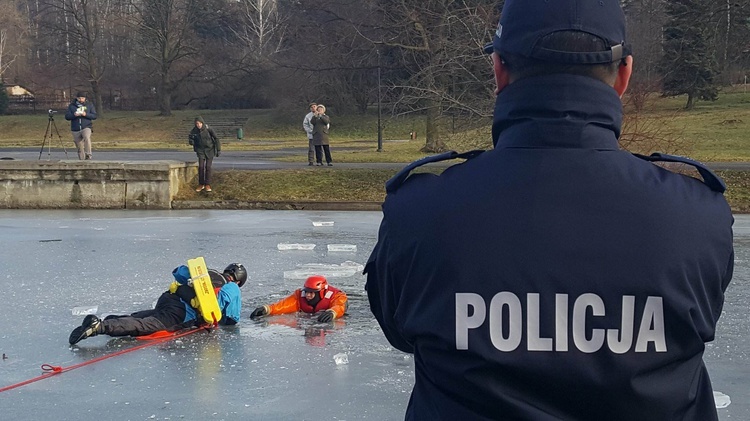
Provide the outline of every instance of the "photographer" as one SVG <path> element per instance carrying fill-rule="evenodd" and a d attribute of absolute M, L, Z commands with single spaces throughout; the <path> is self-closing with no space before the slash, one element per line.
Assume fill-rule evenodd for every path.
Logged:
<path fill-rule="evenodd" d="M 195 125 L 189 135 L 188 143 L 192 146 L 197 155 L 199 162 L 198 174 L 199 184 L 195 191 L 199 192 L 204 190 L 208 192 L 212 191 L 210 184 L 212 159 L 220 155 L 221 149 L 221 144 L 213 129 L 206 124 L 200 115 L 194 119 Z"/>
<path fill-rule="evenodd" d="M 66 120 L 71 121 L 71 128 L 73 139 L 78 151 L 78 156 L 80 160 L 88 160 L 92 159 L 92 154 L 91 137 L 93 126 L 92 122 L 97 116 L 94 104 L 86 99 L 87 95 L 86 92 L 79 91 L 76 95 L 76 97 L 69 105 L 65 115 Z"/>

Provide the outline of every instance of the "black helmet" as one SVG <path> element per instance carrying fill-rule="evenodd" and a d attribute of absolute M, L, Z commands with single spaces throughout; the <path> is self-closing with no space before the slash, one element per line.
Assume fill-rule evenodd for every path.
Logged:
<path fill-rule="evenodd" d="M 245 268 L 242 264 L 236 263 L 232 263 L 226 267 L 223 272 L 224 274 L 228 274 L 237 282 L 239 287 L 242 287 L 245 283 L 248 277 L 247 272 Z"/>
<path fill-rule="evenodd" d="M 230 282 L 226 279 L 226 275 L 223 274 L 214 269 L 208 269 L 208 274 L 210 278 L 213 288 L 221 288 L 225 283 Z"/>

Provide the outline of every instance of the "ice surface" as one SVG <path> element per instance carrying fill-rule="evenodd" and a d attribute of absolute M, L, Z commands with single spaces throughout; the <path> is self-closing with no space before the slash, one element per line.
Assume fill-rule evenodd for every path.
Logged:
<path fill-rule="evenodd" d="M 316 246 L 315 244 L 311 244 L 289 243 L 280 243 L 277 245 L 277 249 L 282 251 L 293 250 L 307 250 L 305 251 L 313 250 Z"/>
<path fill-rule="evenodd" d="M 0 394 L 1 420 L 39 420 L 114 421 L 156 419 L 265 420 L 271 421 L 296 419 L 379 420 L 402 420 L 414 382 L 414 359 L 389 345 L 369 310 L 361 269 L 375 243 L 381 212 L 218 211 L 214 210 L 164 211 L 0 210 L 1 284 L 6 305 L 0 306 L 0 352 L 7 357 L 0 361 L 0 388 L 41 375 L 41 364 L 68 367 L 140 345 L 140 341 L 99 335 L 70 348 L 67 335 L 81 323 L 82 316 L 72 315 L 72 307 L 97 307 L 98 315 L 123 314 L 150 307 L 172 280 L 171 271 L 191 257 L 204 256 L 209 267 L 223 269 L 229 262 L 242 262 L 251 276 L 243 289 L 242 317 L 238 325 L 195 334 L 83 366 Z M 750 291 L 750 215 L 735 215 L 734 235 L 737 262 L 713 342 L 706 345 L 705 360 L 715 390 L 721 391 L 716 404 L 732 403 L 717 410 L 720 420 L 750 420 L 750 310 L 746 304 Z M 252 320 L 248 316 L 256 306 L 276 301 L 302 285 L 299 279 L 285 277 L 287 270 L 331 271 L 331 284 L 349 295 L 348 315 L 325 325 L 309 315 L 285 315 Z M 282 243 L 355 244 L 358 251 L 345 255 L 330 253 L 322 246 L 307 252 L 279 253 L 277 245 Z M 323 229 L 312 227 L 310 221 L 336 221 L 336 225 Z M 334 355 L 345 354 L 349 363 L 338 365 Z M 28 268 L 34 266 L 35 281 L 28 279 Z M 242 391 L 228 398 L 227 390 Z"/>
<path fill-rule="evenodd" d="M 172 280 L 171 271 L 191 257 L 204 256 L 209 267 L 221 269 L 232 261 L 245 264 L 251 277 L 242 288 L 243 306 L 239 325 L 191 335 L 104 360 L 0 394 L 1 420 L 39 420 L 114 421 L 156 419 L 267 420 L 311 419 L 310 408 L 316 408 L 314 419 L 363 420 L 403 419 L 413 380 L 413 362 L 402 359 L 404 354 L 390 347 L 369 311 L 361 269 L 375 243 L 380 212 L 197 211 L 28 211 L 0 211 L 0 267 L 4 268 L 0 281 L 8 305 L 0 306 L 0 319 L 10 321 L 23 314 L 23 322 L 0 328 L 0 351 L 9 358 L 0 361 L 0 388 L 40 375 L 42 363 L 67 367 L 139 345 L 141 341 L 98 335 L 71 347 L 67 344 L 69 332 L 80 324 L 83 316 L 72 315 L 72 307 L 97 307 L 98 315 L 125 314 L 150 307 Z M 333 285 L 345 291 L 350 298 L 347 316 L 327 324 L 307 315 L 288 315 L 252 320 L 248 316 L 256 306 L 276 301 L 303 283 L 285 278 L 284 271 L 304 268 L 349 274 L 331 279 Z M 355 243 L 358 251 L 341 259 L 320 246 L 305 252 L 279 252 L 277 245 Z M 322 229 L 311 226 L 310 220 L 336 220 L 336 225 Z M 337 365 L 333 355 L 343 354 L 358 364 Z M 28 282 L 28 266 L 33 266 L 40 281 Z M 227 390 L 242 391 L 228 398 Z M 39 242 L 54 237 L 63 241 Z"/>
<path fill-rule="evenodd" d="M 358 247 L 354 244 L 328 244 L 326 249 L 330 252 L 356 252 Z"/>

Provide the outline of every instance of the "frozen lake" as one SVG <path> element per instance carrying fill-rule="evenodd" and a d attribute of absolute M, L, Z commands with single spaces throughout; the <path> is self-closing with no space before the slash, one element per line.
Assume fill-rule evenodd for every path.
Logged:
<path fill-rule="evenodd" d="M 6 357 L 0 361 L 0 388 L 41 375 L 41 364 L 68 367 L 136 345 L 134 339 L 97 336 L 70 348 L 66 338 L 84 317 L 72 314 L 74 308 L 96 307 L 99 315 L 122 314 L 150 307 L 171 281 L 171 270 L 191 257 L 204 256 L 209 267 L 220 269 L 234 261 L 245 264 L 251 277 L 243 288 L 243 310 L 241 324 L 209 333 L 202 332 L 87 365 L 1 394 L 2 420 L 159 420 L 194 419 L 217 420 L 402 420 L 413 382 L 413 358 L 390 347 L 369 311 L 361 268 L 375 243 L 381 212 L 206 211 L 58 211 L 0 210 L 0 280 L 5 304 L 0 308 L 0 351 Z M 731 398 L 731 404 L 719 410 L 721 420 L 750 419 L 749 375 L 750 323 L 747 304 L 750 293 L 750 215 L 737 215 L 735 224 L 736 268 L 715 342 L 708 345 L 706 359 L 715 390 Z M 257 305 L 275 301 L 300 286 L 307 273 L 324 273 L 333 285 L 346 291 L 350 298 L 348 316 L 329 325 L 307 317 L 290 315 L 251 321 L 248 316 Z"/>

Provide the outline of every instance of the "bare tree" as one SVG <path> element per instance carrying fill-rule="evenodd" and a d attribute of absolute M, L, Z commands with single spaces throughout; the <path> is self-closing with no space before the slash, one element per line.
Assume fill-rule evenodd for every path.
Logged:
<path fill-rule="evenodd" d="M 160 115 L 171 116 L 173 97 L 178 87 L 187 79 L 187 75 L 195 70 L 195 66 L 188 66 L 182 67 L 186 60 L 197 55 L 199 51 L 194 30 L 200 18 L 199 8 L 200 0 L 132 0 L 131 4 L 135 12 L 133 22 L 138 32 L 138 40 L 141 54 L 154 64 L 157 81 L 156 89 L 159 100 Z"/>
<path fill-rule="evenodd" d="M 63 62 L 83 75 L 91 89 L 95 103 L 100 107 L 99 115 L 103 115 L 102 98 L 100 84 L 105 72 L 105 61 L 101 57 L 101 44 L 104 21 L 108 16 L 110 2 L 106 0 L 40 0 L 41 7 L 39 17 L 40 26 L 46 31 L 49 39 L 58 41 L 50 44 L 57 57 L 61 58 Z"/>
<path fill-rule="evenodd" d="M 277 0 L 237 0 L 239 12 L 238 26 L 231 29 L 244 48 L 244 56 L 249 57 L 255 61 L 264 61 L 268 56 L 278 52 L 284 40 L 284 36 L 287 26 L 287 17 L 280 10 Z"/>
<path fill-rule="evenodd" d="M 426 118 L 426 143 L 422 150 L 426 152 L 438 152 L 444 149 L 438 120 L 448 112 L 483 115 L 487 99 L 491 93 L 490 82 L 489 60 L 482 55 L 482 45 L 491 39 L 491 30 L 496 17 L 495 1 L 411 0 L 371 0 L 369 4 L 378 16 L 380 22 L 367 32 L 363 31 L 364 36 L 385 50 L 385 54 L 390 56 L 390 61 L 403 63 L 406 76 L 399 81 L 391 81 L 391 88 L 400 92 L 397 107 L 406 112 L 423 112 Z"/>
<path fill-rule="evenodd" d="M 0 82 L 6 80 L 6 72 L 13 64 L 22 52 L 24 47 L 25 38 L 27 33 L 23 18 L 19 12 L 17 2 L 12 0 L 0 0 Z"/>

